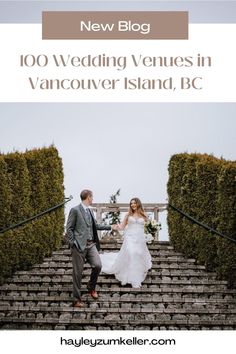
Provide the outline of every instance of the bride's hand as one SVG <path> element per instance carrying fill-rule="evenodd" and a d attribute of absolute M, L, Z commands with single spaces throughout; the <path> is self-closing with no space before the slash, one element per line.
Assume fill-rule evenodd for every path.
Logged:
<path fill-rule="evenodd" d="M 121 224 L 116 224 L 115 227 L 115 231 L 121 230 L 122 228 L 121 229 Z"/>

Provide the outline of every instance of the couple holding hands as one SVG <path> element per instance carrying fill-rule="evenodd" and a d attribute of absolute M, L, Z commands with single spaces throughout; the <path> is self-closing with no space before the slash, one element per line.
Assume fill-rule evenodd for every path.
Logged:
<path fill-rule="evenodd" d="M 67 236 L 70 246 L 72 256 L 73 276 L 73 287 L 74 307 L 83 307 L 81 292 L 81 287 L 82 275 L 85 262 L 88 262 L 92 268 L 90 279 L 87 285 L 87 289 L 92 298 L 97 299 L 98 295 L 95 289 L 98 277 L 101 271 L 108 274 L 114 274 L 116 278 L 120 281 L 122 285 L 130 284 L 135 288 L 139 288 L 152 264 L 150 254 L 146 244 L 146 239 L 144 231 L 144 223 L 148 219 L 138 198 L 131 198 L 129 210 L 121 224 L 108 226 L 97 224 L 96 220 L 90 207 L 93 201 L 93 193 L 89 190 L 83 190 L 80 195 L 81 203 L 70 210 L 66 227 Z M 98 237 L 97 230 L 125 230 L 123 243 L 119 252 L 106 252 L 99 255 L 100 246 Z"/>

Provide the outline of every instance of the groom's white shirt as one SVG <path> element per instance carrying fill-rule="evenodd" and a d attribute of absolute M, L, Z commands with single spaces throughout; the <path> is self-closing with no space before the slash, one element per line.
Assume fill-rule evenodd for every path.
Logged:
<path fill-rule="evenodd" d="M 82 203 L 81 204 L 82 206 L 86 212 L 88 212 L 86 211 L 90 208 L 89 207 Z"/>

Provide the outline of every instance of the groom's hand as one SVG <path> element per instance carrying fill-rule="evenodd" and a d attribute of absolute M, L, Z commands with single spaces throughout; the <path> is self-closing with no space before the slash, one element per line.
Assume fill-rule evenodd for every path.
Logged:
<path fill-rule="evenodd" d="M 115 225 L 111 225 L 112 230 L 117 231 L 119 227 L 119 225 L 113 224 Z"/>

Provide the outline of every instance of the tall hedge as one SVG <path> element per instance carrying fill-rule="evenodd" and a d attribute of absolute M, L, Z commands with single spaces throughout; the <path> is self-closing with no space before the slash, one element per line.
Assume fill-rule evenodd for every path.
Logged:
<path fill-rule="evenodd" d="M 2 229 L 9 225 L 11 221 L 11 213 L 12 195 L 11 186 L 7 169 L 7 165 L 5 161 L 3 156 L 0 155 L 0 229 Z"/>
<path fill-rule="evenodd" d="M 41 156 L 42 168 L 45 180 L 44 182 L 47 188 L 46 199 L 46 203 L 47 207 L 54 205 L 64 196 L 64 187 L 63 183 L 64 177 L 62 163 L 57 150 L 52 146 L 49 148 L 41 150 Z M 62 235 L 64 231 L 64 211 L 62 207 L 53 213 L 51 220 L 53 227 L 51 234 L 51 242 L 52 248 L 56 248 L 60 246 L 61 239 L 60 239 L 55 236 L 59 234 Z"/>
<path fill-rule="evenodd" d="M 10 180 L 8 174 L 7 169 L 7 165 L 4 159 L 4 156 L 0 155 L 0 229 L 3 229 L 9 225 L 11 221 L 11 208 L 12 196 Z M 7 257 L 5 245 L 4 238 L 0 236 L 0 275 L 0 281 L 5 275 L 10 273 L 10 264 L 9 266 L 10 257 L 8 263 L 6 260 L 6 255 Z M 11 249 L 11 240 L 10 237 L 8 242 L 9 248 L 7 249 Z"/>
<path fill-rule="evenodd" d="M 30 192 L 30 204 L 32 212 L 35 214 L 39 213 L 48 208 L 48 206 L 46 201 L 47 187 L 44 174 L 42 163 L 41 150 L 39 149 L 35 149 L 28 151 L 24 154 L 26 161 L 27 167 L 29 172 Z"/>
<path fill-rule="evenodd" d="M 169 166 L 168 195 L 170 203 L 201 222 L 222 233 L 228 236 L 232 235 L 235 231 L 236 215 L 236 195 L 235 191 L 236 177 L 236 163 L 223 160 L 204 154 L 176 154 L 170 159 Z M 188 256 L 195 257 L 201 264 L 205 264 L 208 270 L 216 270 L 219 276 L 229 279 L 233 270 L 236 265 L 236 245 L 213 234 L 188 220 L 177 212 L 169 208 L 168 215 L 168 223 L 170 238 L 175 247 Z"/>
<path fill-rule="evenodd" d="M 29 173 L 30 181 L 30 188 L 31 192 L 30 199 L 30 203 L 33 215 L 40 213 L 56 204 L 47 204 L 47 196 L 48 188 L 46 182 L 46 176 L 45 176 L 42 162 L 43 158 L 42 156 L 45 149 L 42 149 L 35 149 L 28 151 L 24 154 L 26 161 Z M 35 251 L 40 247 L 45 250 L 44 255 L 50 254 L 52 249 L 54 248 L 50 241 L 53 227 L 54 223 L 54 213 L 49 215 L 45 215 L 40 218 L 40 222 L 34 222 L 33 226 L 35 233 L 39 233 L 37 239 L 33 243 L 35 247 Z M 45 229 L 46 231 L 47 237 L 45 237 Z M 39 228 L 39 232 L 37 231 Z"/>
<path fill-rule="evenodd" d="M 221 172 L 219 176 L 218 183 L 219 192 L 218 195 L 218 207 L 216 213 L 218 222 L 217 225 L 217 230 L 228 235 L 232 238 L 236 240 L 236 162 L 228 162 L 222 166 Z M 229 241 L 218 238 L 217 241 L 217 256 L 218 260 L 217 271 L 222 277 L 227 278 L 231 278 L 228 274 L 236 265 L 236 245 L 234 245 Z"/>
<path fill-rule="evenodd" d="M 12 193 L 12 201 L 10 206 L 11 210 L 11 223 L 16 223 L 24 219 L 29 217 L 31 213 L 30 202 L 30 192 L 29 173 L 24 155 L 17 152 L 5 155 L 5 161 L 7 166 L 8 176 L 9 176 Z"/>
<path fill-rule="evenodd" d="M 0 189 L 6 197 L 4 203 L 5 207 L 0 214 L 0 219 L 1 229 L 17 223 L 48 209 L 64 201 L 63 171 L 62 162 L 55 147 L 52 146 L 48 148 L 36 149 L 21 153 L 17 152 L 0 156 Z M 41 261 L 45 255 L 50 255 L 53 250 L 59 247 L 62 239 L 64 227 L 64 208 L 60 208 L 24 225 L 17 228 L 0 234 L 0 282 L 3 282 L 6 277 L 11 275 L 15 270 L 22 269 L 26 269 L 36 263 Z"/>

